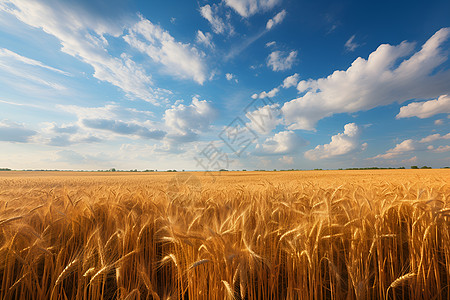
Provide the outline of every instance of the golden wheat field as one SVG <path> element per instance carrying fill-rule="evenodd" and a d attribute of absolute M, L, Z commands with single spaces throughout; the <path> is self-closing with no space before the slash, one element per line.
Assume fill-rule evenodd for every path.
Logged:
<path fill-rule="evenodd" d="M 209 174 L 201 173 L 134 173 L 0 172 L 0 299 L 361 299 L 449 299 L 450 292 L 450 170 L 374 170 L 368 171 L 225 172 Z"/>

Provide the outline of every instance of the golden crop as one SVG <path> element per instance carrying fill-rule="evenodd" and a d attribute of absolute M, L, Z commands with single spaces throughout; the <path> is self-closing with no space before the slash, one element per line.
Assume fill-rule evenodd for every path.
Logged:
<path fill-rule="evenodd" d="M 10 172 L 0 173 L 0 299 L 289 299 L 448 299 L 450 295 L 450 170 L 376 170 L 372 171 L 226 172 L 213 175 L 201 173 L 54 173 Z"/>

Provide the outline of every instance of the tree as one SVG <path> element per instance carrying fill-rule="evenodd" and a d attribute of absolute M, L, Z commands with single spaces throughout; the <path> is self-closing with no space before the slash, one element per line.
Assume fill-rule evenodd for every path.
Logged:
<path fill-rule="evenodd" d="M 411 166 L 411 169 L 418 169 L 418 166 Z"/>

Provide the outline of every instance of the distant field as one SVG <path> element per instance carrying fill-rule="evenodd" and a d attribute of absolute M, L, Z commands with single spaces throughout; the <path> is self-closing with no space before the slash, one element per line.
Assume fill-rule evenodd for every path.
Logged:
<path fill-rule="evenodd" d="M 450 292 L 450 170 L 365 170 L 361 171 L 328 171 L 191 173 L 53 172 L 0 172 L 0 299 L 340 299 L 449 299 Z"/>

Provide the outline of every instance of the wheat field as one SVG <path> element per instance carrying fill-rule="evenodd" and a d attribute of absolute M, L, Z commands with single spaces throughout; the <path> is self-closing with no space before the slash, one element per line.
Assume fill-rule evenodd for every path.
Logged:
<path fill-rule="evenodd" d="M 450 292 L 450 170 L 374 170 L 370 171 L 297 171 L 293 172 L 145 173 L 0 172 L 0 299 L 449 299 Z"/>

